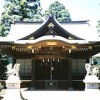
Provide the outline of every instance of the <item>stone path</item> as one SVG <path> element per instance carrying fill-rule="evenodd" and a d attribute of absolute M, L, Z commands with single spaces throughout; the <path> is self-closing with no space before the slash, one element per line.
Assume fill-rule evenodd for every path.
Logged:
<path fill-rule="evenodd" d="M 22 89 L 22 93 L 24 97 L 25 98 L 29 100 L 34 100 L 32 99 L 37 100 L 100 100 L 100 91 L 94 91 L 96 90 L 92 91 L 31 91 L 25 90 L 23 91 Z"/>
<path fill-rule="evenodd" d="M 2 98 L 5 94 L 6 89 L 3 89 L 0 93 L 0 100 L 2 100 Z"/>
<path fill-rule="evenodd" d="M 21 100 L 20 94 L 20 90 L 18 89 L 7 89 L 4 96 L 4 100 Z"/>
<path fill-rule="evenodd" d="M 21 89 L 22 96 L 26 99 L 29 100 L 100 100 L 100 91 L 94 91 L 96 90 L 92 91 L 93 90 L 89 91 L 38 91 L 23 89 Z M 17 97 L 13 95 L 16 93 L 12 93 L 8 96 L 11 96 L 15 98 L 14 100 L 18 100 L 16 99 Z"/>

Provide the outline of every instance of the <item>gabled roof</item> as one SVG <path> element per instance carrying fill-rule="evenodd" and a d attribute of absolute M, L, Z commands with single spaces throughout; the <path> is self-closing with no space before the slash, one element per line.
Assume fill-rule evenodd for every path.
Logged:
<path fill-rule="evenodd" d="M 72 34 L 63 28 L 58 24 L 56 20 L 53 16 L 49 16 L 49 18 L 47 20 L 39 29 L 32 33 L 27 36 L 26 36 L 20 39 L 22 40 L 26 40 L 32 37 L 35 39 L 45 35 L 53 35 L 53 36 L 57 35 L 63 37 L 67 39 L 70 38 L 74 40 L 83 40 L 83 39 L 79 37 Z"/>
<path fill-rule="evenodd" d="M 10 32 L 6 37 L 0 37 L 0 41 L 11 42 L 23 40 L 30 40 L 30 39 L 34 41 L 35 40 L 38 38 L 42 37 L 43 36 L 50 36 L 50 34 L 53 38 L 53 36 L 57 37 L 55 36 L 60 36 L 66 39 L 66 40 L 70 39 L 74 39 L 68 41 L 79 40 L 81 41 L 82 39 L 88 41 L 99 41 L 100 39 L 97 35 L 96 33 L 96 29 L 92 28 L 90 24 L 89 25 L 88 20 L 78 21 L 62 22 L 59 23 L 53 16 L 51 16 L 44 22 L 24 22 L 20 21 L 16 22 L 13 24 L 12 24 Z"/>

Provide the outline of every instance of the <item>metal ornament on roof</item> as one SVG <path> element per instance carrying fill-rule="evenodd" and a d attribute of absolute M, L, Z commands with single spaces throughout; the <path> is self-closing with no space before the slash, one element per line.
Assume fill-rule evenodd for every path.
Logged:
<path fill-rule="evenodd" d="M 54 27 L 55 26 L 52 22 L 48 24 L 49 29 L 50 27 Z"/>

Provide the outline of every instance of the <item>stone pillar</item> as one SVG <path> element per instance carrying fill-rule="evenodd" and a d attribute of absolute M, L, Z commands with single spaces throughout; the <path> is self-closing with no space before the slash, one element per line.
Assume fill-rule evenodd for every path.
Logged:
<path fill-rule="evenodd" d="M 31 79 L 32 79 L 31 86 L 32 89 L 35 89 L 35 58 L 32 58 L 32 68 Z"/>
<path fill-rule="evenodd" d="M 67 59 L 67 61 L 68 65 L 67 63 L 68 67 L 67 65 L 68 68 L 68 90 L 73 90 L 72 83 L 72 75 L 71 62 L 71 58 Z"/>

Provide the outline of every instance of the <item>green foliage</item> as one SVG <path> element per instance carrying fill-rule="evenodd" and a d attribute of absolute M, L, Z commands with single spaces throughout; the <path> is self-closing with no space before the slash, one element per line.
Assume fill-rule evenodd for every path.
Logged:
<path fill-rule="evenodd" d="M 44 16 L 46 16 L 46 17 L 51 14 L 54 14 L 57 20 L 60 21 L 71 21 L 70 14 L 68 11 L 69 10 L 66 10 L 64 5 L 57 1 L 53 3 L 49 6 L 49 9 L 45 11 Z"/>
<path fill-rule="evenodd" d="M 97 65 L 97 60 L 95 59 L 93 59 L 93 64 L 96 65 Z"/>
<path fill-rule="evenodd" d="M 8 56 L 7 55 L 2 53 L 1 51 L 0 54 L 0 80 L 2 77 L 2 79 L 6 77 L 5 72 L 7 70 L 5 66 L 8 64 Z"/>
<path fill-rule="evenodd" d="M 3 13 L 2 14 L 2 18 L 0 22 L 0 36 L 5 36 L 9 33 L 11 26 L 11 24 L 15 22 L 16 21 L 39 21 L 43 20 L 41 18 L 42 14 L 41 13 L 40 0 L 36 0 L 31 2 L 32 3 L 27 2 L 30 0 L 5 0 L 5 2 L 4 9 L 5 9 Z"/>
<path fill-rule="evenodd" d="M 0 81 L 0 92 L 4 87 L 1 83 Z"/>

